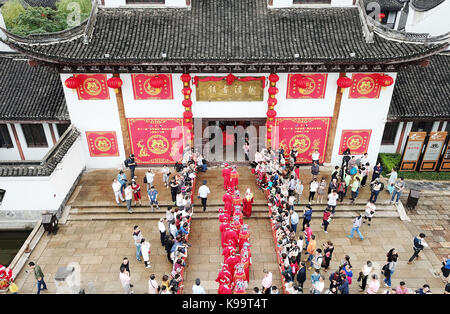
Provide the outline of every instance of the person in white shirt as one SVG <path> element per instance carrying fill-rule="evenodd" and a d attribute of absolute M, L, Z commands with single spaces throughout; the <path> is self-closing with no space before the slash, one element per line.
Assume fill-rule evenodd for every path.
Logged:
<path fill-rule="evenodd" d="M 125 294 L 131 294 L 134 292 L 131 290 L 130 281 L 131 281 L 129 273 L 123 265 L 120 269 L 120 271 L 119 278 Z"/>
<path fill-rule="evenodd" d="M 296 185 L 295 189 L 296 201 L 298 205 L 300 202 L 301 197 L 304 189 L 304 187 L 301 180 L 298 179 Z"/>
<path fill-rule="evenodd" d="M 311 289 L 312 294 L 321 294 L 324 288 L 324 284 L 325 285 L 323 274 L 322 276 L 321 274 L 319 280 L 314 283 Z"/>
<path fill-rule="evenodd" d="M 360 165 L 363 166 L 365 166 L 368 162 L 370 166 L 369 160 L 368 153 L 366 153 L 361 157 L 360 161 Z"/>
<path fill-rule="evenodd" d="M 198 195 L 201 199 L 202 204 L 203 208 L 203 211 L 206 211 L 206 206 L 208 194 L 210 193 L 210 189 L 206 186 L 207 181 L 205 179 L 203 182 L 203 185 L 199 188 L 198 193 Z"/>
<path fill-rule="evenodd" d="M 334 188 L 331 193 L 328 196 L 328 200 L 327 204 L 332 210 L 332 215 L 334 215 L 337 203 L 337 198 L 338 200 L 339 196 L 336 190 Z"/>
<path fill-rule="evenodd" d="M 132 213 L 131 205 L 133 196 L 133 191 L 130 183 L 125 189 L 125 199 L 127 204 L 127 208 L 129 213 Z"/>
<path fill-rule="evenodd" d="M 160 234 L 160 239 L 162 246 L 165 246 L 166 228 L 164 222 L 165 219 L 163 218 L 161 218 L 158 223 L 158 227 Z"/>
<path fill-rule="evenodd" d="M 169 222 L 174 219 L 174 209 L 173 211 L 172 206 L 168 206 L 166 212 L 166 221 Z"/>
<path fill-rule="evenodd" d="M 170 169 L 166 166 L 168 165 L 164 165 L 162 169 L 163 178 L 163 182 L 165 185 L 167 189 L 169 186 Z"/>
<path fill-rule="evenodd" d="M 158 288 L 159 286 L 158 282 L 154 279 L 156 278 L 154 274 L 153 273 L 150 277 L 150 279 L 148 281 L 149 294 L 158 294 Z"/>
<path fill-rule="evenodd" d="M 318 183 L 316 178 L 314 178 L 310 183 L 310 194 L 308 200 L 310 203 L 312 199 L 313 200 L 314 200 L 314 196 L 319 186 L 319 183 Z"/>
<path fill-rule="evenodd" d="M 173 221 L 169 222 L 169 231 L 173 238 L 174 238 L 175 240 L 176 236 L 178 229 L 177 229 L 175 224 L 175 220 L 171 220 Z"/>
<path fill-rule="evenodd" d="M 376 209 L 376 206 L 373 201 L 366 203 L 365 216 L 364 214 L 364 219 L 363 223 L 367 222 L 366 221 L 367 218 L 368 220 L 368 226 L 370 226 L 371 221 Z"/>
<path fill-rule="evenodd" d="M 366 287 L 368 277 L 373 268 L 372 262 L 371 261 L 367 261 L 367 262 L 362 268 L 362 272 L 361 270 L 360 276 L 358 280 L 359 281 L 361 280 L 360 292 L 364 291 Z"/>
<path fill-rule="evenodd" d="M 153 185 L 154 177 L 155 175 L 152 170 L 153 169 L 148 169 L 147 174 L 146 172 L 147 189 L 148 191 Z"/>
<path fill-rule="evenodd" d="M 200 280 L 198 277 L 195 281 L 195 285 L 193 285 L 192 289 L 192 293 L 195 294 L 206 294 L 206 293 L 202 286 L 200 286 Z"/>
<path fill-rule="evenodd" d="M 112 188 L 115 196 L 116 202 L 119 206 L 120 205 L 119 198 L 121 202 L 125 201 L 122 195 L 121 190 L 121 186 L 120 182 L 116 179 L 113 179 Z"/>
<path fill-rule="evenodd" d="M 320 155 L 319 151 L 316 149 L 312 154 L 312 163 L 316 162 L 319 163 Z"/>
<path fill-rule="evenodd" d="M 149 262 L 150 248 L 151 247 L 150 243 L 143 238 L 142 240 L 141 238 L 141 251 L 142 255 L 146 268 L 151 268 L 150 261 Z"/>

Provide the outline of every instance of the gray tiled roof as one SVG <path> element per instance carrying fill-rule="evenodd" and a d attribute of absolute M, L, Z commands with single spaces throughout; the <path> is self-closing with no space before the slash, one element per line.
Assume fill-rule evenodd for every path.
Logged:
<path fill-rule="evenodd" d="M 59 74 L 46 67 L 31 67 L 23 56 L 17 55 L 0 55 L 0 120 L 43 120 L 66 121 L 70 120 L 66 105 L 63 89 Z"/>
<path fill-rule="evenodd" d="M 432 9 L 444 2 L 445 0 L 411 0 L 411 4 L 412 4 L 414 8 L 420 11 L 427 11 Z"/>
<path fill-rule="evenodd" d="M 59 0 L 22 0 L 31 6 L 34 7 L 45 7 L 56 8 L 56 2 Z"/>
<path fill-rule="evenodd" d="M 80 133 L 75 127 L 70 127 L 58 141 L 41 161 L 8 161 L 0 162 L 0 177 L 37 176 L 50 176 L 57 166 L 80 135 Z"/>
<path fill-rule="evenodd" d="M 363 0 L 365 5 L 366 10 L 367 9 L 367 5 L 374 2 L 379 4 L 382 11 L 396 11 L 400 10 L 403 6 L 403 4 L 401 1 L 395 0 Z"/>
<path fill-rule="evenodd" d="M 384 39 L 375 34 L 374 43 L 367 43 L 363 35 L 361 18 L 356 7 L 278 9 L 272 10 L 267 8 L 266 0 L 193 0 L 191 10 L 167 8 L 163 9 L 111 8 L 99 8 L 95 28 L 89 44 L 84 44 L 82 38 L 48 45 L 14 45 L 15 49 L 39 59 L 60 63 L 79 64 L 138 64 L 156 62 L 181 63 L 210 62 L 225 63 L 229 62 L 278 63 L 288 62 L 305 63 L 313 62 L 322 63 L 363 63 L 402 62 L 421 57 L 430 52 L 437 46 L 410 44 Z M 163 52 L 167 57 L 162 57 Z"/>
<path fill-rule="evenodd" d="M 450 119 L 450 54 L 436 55 L 430 58 L 431 63 L 428 67 L 414 66 L 410 66 L 403 71 L 399 71 L 389 111 L 388 118 L 398 120 L 407 120 L 434 119 L 438 118 L 443 119 Z"/>

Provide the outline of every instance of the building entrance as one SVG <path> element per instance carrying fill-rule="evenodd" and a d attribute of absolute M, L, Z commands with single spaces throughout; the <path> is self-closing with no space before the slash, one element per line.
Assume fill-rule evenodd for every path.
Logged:
<path fill-rule="evenodd" d="M 209 119 L 202 119 L 202 151 L 208 161 L 213 162 L 246 162 L 252 153 L 256 152 L 256 147 L 265 146 L 265 127 L 266 119 L 235 119 L 211 118 Z M 249 146 L 249 154 L 247 158 L 244 146 L 246 142 Z"/>

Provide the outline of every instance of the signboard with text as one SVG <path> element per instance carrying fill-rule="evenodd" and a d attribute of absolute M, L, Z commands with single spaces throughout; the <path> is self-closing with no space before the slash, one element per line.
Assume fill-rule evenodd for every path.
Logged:
<path fill-rule="evenodd" d="M 402 161 L 400 167 L 400 171 L 415 171 L 418 162 L 421 154 L 425 138 L 427 133 L 425 132 L 409 132 L 408 140 L 403 153 Z"/>
<path fill-rule="evenodd" d="M 443 158 L 440 166 L 439 171 L 450 171 L 450 142 L 448 139 L 447 144 L 447 146 L 443 155 Z"/>
<path fill-rule="evenodd" d="M 264 87 L 260 79 L 242 81 L 238 79 L 234 80 L 232 84 L 228 84 L 225 79 L 217 80 L 205 80 L 208 78 L 199 76 L 196 88 L 196 100 L 199 101 L 263 101 L 264 97 Z"/>
<path fill-rule="evenodd" d="M 420 171 L 434 171 L 437 167 L 445 141 L 447 136 L 447 132 L 431 132 L 429 135 L 429 139 L 421 162 Z"/>

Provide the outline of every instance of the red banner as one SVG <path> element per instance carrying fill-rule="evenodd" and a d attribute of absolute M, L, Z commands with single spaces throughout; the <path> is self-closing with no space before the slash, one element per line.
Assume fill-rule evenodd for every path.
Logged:
<path fill-rule="evenodd" d="M 381 87 L 377 82 L 378 78 L 381 75 L 377 73 L 361 73 L 357 74 L 352 74 L 352 85 L 349 92 L 349 98 L 379 98 Z"/>
<path fill-rule="evenodd" d="M 109 132 L 101 132 L 87 131 L 85 132 L 89 149 L 90 155 L 92 157 L 118 156 L 119 156 L 118 146 L 117 141 L 116 132 L 113 131 Z"/>
<path fill-rule="evenodd" d="M 352 155 L 361 155 L 367 152 L 369 145 L 372 130 L 342 130 L 341 140 L 340 145 L 339 151 L 339 155 L 342 155 L 345 150 L 349 148 Z"/>
<path fill-rule="evenodd" d="M 109 89 L 107 86 L 107 79 L 105 74 L 91 74 L 87 75 L 83 74 L 78 74 L 74 76 L 79 79 L 80 83 L 79 87 L 77 88 L 77 92 L 79 100 L 102 100 L 110 98 L 109 93 Z"/>
<path fill-rule="evenodd" d="M 298 152 L 297 161 L 299 163 L 312 163 L 312 153 L 317 149 L 320 154 L 319 162 L 323 163 L 325 155 L 331 117 L 314 117 L 312 118 L 275 118 L 277 136 L 272 141 L 273 147 L 281 146 L 286 151 L 290 151 L 291 148 L 295 146 Z"/>
<path fill-rule="evenodd" d="M 177 161 L 182 159 L 183 145 L 183 138 L 185 139 L 184 143 L 186 143 L 188 136 L 182 132 L 182 119 L 178 118 L 127 118 L 132 151 L 138 164 L 173 164 Z"/>
<path fill-rule="evenodd" d="M 324 98 L 326 86 L 327 78 L 327 74 L 288 74 L 288 85 L 286 98 L 290 99 L 307 98 Z M 304 77 L 308 79 L 307 87 L 304 89 L 297 86 L 297 80 L 302 77 Z"/>
<path fill-rule="evenodd" d="M 135 100 L 152 99 L 173 99 L 172 78 L 170 74 L 132 74 L 132 83 L 134 94 Z M 150 79 L 157 75 L 164 80 L 164 85 L 160 88 L 153 88 L 150 84 Z"/>

